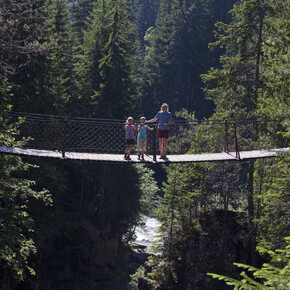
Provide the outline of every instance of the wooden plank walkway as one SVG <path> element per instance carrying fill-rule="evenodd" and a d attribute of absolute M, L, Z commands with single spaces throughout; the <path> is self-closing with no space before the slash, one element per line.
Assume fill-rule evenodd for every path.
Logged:
<path fill-rule="evenodd" d="M 28 156 L 43 157 L 63 159 L 74 160 L 82 160 L 110 162 L 143 163 L 175 163 L 198 162 L 232 161 L 238 160 L 235 152 L 231 152 L 194 154 L 174 155 L 168 155 L 168 160 L 159 159 L 159 154 L 157 157 L 157 162 L 154 161 L 152 156 L 145 156 L 145 161 L 140 161 L 137 159 L 137 155 L 131 155 L 131 161 L 124 160 L 124 154 L 104 154 L 92 153 L 70 152 L 65 152 L 65 158 L 63 158 L 62 153 L 58 151 L 54 151 L 34 149 L 23 148 L 1 147 L 0 145 L 0 153 L 5 154 L 19 155 Z M 264 158 L 274 157 L 281 153 L 285 154 L 290 152 L 290 148 L 289 147 L 285 148 L 281 148 L 264 150 L 242 151 L 240 153 L 240 160 Z"/>

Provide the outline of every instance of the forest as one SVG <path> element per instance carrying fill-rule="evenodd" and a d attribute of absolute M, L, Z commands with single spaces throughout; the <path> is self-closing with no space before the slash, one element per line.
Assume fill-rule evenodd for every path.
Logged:
<path fill-rule="evenodd" d="M 0 154 L 0 290 L 42 290 L 187 289 L 207 290 L 240 289 L 290 289 L 290 155 L 286 154 L 271 158 L 230 161 L 156 165 L 96 162 L 29 157 Z M 168 104 L 174 120 L 181 119 L 188 122 L 188 128 L 179 141 L 186 153 L 216 152 L 213 144 L 222 139 L 222 132 L 217 128 L 205 131 L 201 125 L 191 126 L 191 121 L 250 120 L 252 125 L 247 133 L 251 136 L 251 143 L 260 148 L 289 148 L 290 132 L 290 99 L 289 94 L 290 60 L 290 2 L 285 0 L 12 0 L 0 2 L 0 147 L 23 147 L 30 140 L 21 136 L 21 125 L 26 118 L 11 118 L 15 112 L 86 118 L 119 119 L 125 121 L 130 115 L 137 121 L 142 116 L 153 119 L 163 102 Z M 154 254 L 140 253 L 148 259 L 142 262 L 130 261 L 131 257 L 139 257 L 131 246 L 136 226 L 141 224 L 144 215 L 157 217 L 161 224 L 158 231 L 158 241 L 153 246 Z M 240 138 L 241 145 L 250 146 L 247 139 Z"/>

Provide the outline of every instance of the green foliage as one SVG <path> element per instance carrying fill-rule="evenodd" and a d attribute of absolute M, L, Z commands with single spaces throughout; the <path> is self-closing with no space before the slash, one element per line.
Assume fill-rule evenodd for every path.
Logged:
<path fill-rule="evenodd" d="M 226 53 L 220 57 L 222 68 L 212 68 L 206 75 L 201 76 L 206 85 L 205 91 L 208 98 L 214 101 L 217 108 L 217 112 L 225 118 L 233 118 L 248 117 L 255 113 L 258 91 L 260 87 L 260 75 L 259 68 L 261 59 L 262 47 L 262 32 L 264 29 L 264 18 L 266 7 L 264 1 L 248 0 L 238 2 L 231 11 L 233 21 L 229 24 L 219 22 L 216 25 L 218 29 L 215 34 L 217 41 L 209 46 L 214 47 L 218 46 L 225 49 Z"/>
<path fill-rule="evenodd" d="M 135 31 L 131 8 L 129 4 L 109 0 L 96 2 L 90 15 L 87 19 L 86 26 L 86 30 L 83 30 L 83 42 L 79 48 L 79 52 L 77 56 L 78 61 L 75 65 L 74 69 L 76 77 L 75 82 L 77 90 L 76 97 L 80 103 L 83 112 L 88 116 L 123 118 L 129 113 L 132 107 L 132 71 L 133 65 L 132 60 L 135 53 Z"/>
<path fill-rule="evenodd" d="M 69 11 L 68 5 L 66 0 L 53 0 L 49 10 L 49 15 L 51 19 L 50 36 L 48 37 L 53 39 L 55 43 L 55 47 L 51 52 L 47 54 L 47 58 L 48 74 L 46 75 L 49 79 L 48 93 L 52 96 L 47 96 L 47 98 L 51 98 L 53 102 L 54 111 L 60 114 L 67 114 L 68 110 L 68 104 L 71 92 L 71 81 L 70 79 L 72 74 L 73 66 L 71 62 L 73 54 L 74 37 L 75 35 L 72 29 L 70 19 L 71 15 Z M 42 60 L 42 65 L 44 64 Z"/>
<path fill-rule="evenodd" d="M 279 143 L 283 146 L 287 146 L 287 144 L 281 144 L 282 135 L 288 138 L 289 143 L 289 116 L 290 112 L 289 99 L 289 62 L 286 60 L 289 59 L 289 20 L 290 6 L 289 1 L 279 1 L 269 1 L 270 10 L 265 20 L 267 27 L 266 36 L 263 54 L 263 59 L 261 71 L 262 75 L 262 80 L 265 88 L 260 94 L 258 101 L 258 111 L 261 116 L 274 119 L 280 116 L 285 116 L 280 125 L 273 126 L 273 124 L 269 123 L 267 124 L 267 128 L 272 136 L 273 136 L 276 144 Z"/>
<path fill-rule="evenodd" d="M 1 47 L 3 60 L 0 62 L 6 70 L 8 81 L 13 84 L 13 95 L 11 99 L 14 105 L 14 110 L 20 110 L 28 112 L 37 111 L 34 107 L 38 107 L 38 112 L 52 113 L 56 111 L 55 106 L 64 106 L 68 99 L 68 87 L 69 69 L 68 62 L 71 58 L 69 55 L 71 47 L 70 40 L 71 35 L 68 23 L 69 17 L 66 1 L 61 0 L 49 1 L 36 1 L 32 0 L 24 2 L 25 4 L 16 1 L 3 4 L 3 22 L 4 29 Z"/>
<path fill-rule="evenodd" d="M 95 107 L 96 101 L 92 100 L 95 92 L 99 91 L 100 85 L 100 79 L 99 62 L 102 56 L 102 51 L 108 39 L 109 31 L 108 27 L 111 21 L 111 17 L 112 1 L 97 1 L 94 5 L 85 23 L 87 28 L 82 30 L 81 42 L 77 51 L 76 52 L 76 61 L 74 64 L 74 85 L 76 92 L 73 93 L 74 99 L 74 104 L 78 104 L 85 115 L 89 115 L 92 110 L 91 106 Z"/>
<path fill-rule="evenodd" d="M 158 264 L 155 268 L 151 277 L 166 288 L 176 285 L 182 285 L 188 281 L 184 272 L 191 265 L 185 253 L 195 247 L 190 244 L 190 237 L 194 235 L 193 230 L 202 231 L 202 213 L 207 209 L 215 210 L 221 207 L 225 209 L 248 210 L 249 248 L 254 248 L 256 235 L 258 232 L 259 241 L 274 248 L 284 243 L 280 240 L 289 233 L 289 196 L 287 188 L 289 188 L 289 159 L 287 155 L 275 161 L 261 162 L 245 164 L 234 164 L 227 163 L 219 164 L 170 166 L 167 170 L 168 180 L 164 187 L 164 197 L 160 201 L 159 217 L 162 224 L 160 230 L 163 244 L 156 249 L 163 254 L 156 259 Z M 218 46 L 225 49 L 225 53 L 221 58 L 221 68 L 211 68 L 208 74 L 201 76 L 207 85 L 205 90 L 207 97 L 215 102 L 216 112 L 210 120 L 214 120 L 226 118 L 239 118 L 259 116 L 266 119 L 275 118 L 278 111 L 284 115 L 279 106 L 284 104 L 288 97 L 282 89 L 276 94 L 268 88 L 271 86 L 269 79 L 275 75 L 276 69 L 274 65 L 275 59 L 274 53 L 270 56 L 269 52 L 273 38 L 278 38 L 282 43 L 282 33 L 276 36 L 273 30 L 278 27 L 277 22 L 286 23 L 286 18 L 280 9 L 286 9 L 285 1 L 281 1 L 276 7 L 273 2 L 246 0 L 237 3 L 231 11 L 233 21 L 229 24 L 221 23 L 217 24 L 218 29 L 216 33 L 217 41 L 210 46 Z M 173 145 L 175 149 L 184 150 L 191 153 L 214 152 L 215 148 L 224 149 L 215 145 L 224 143 L 224 124 L 212 126 L 210 122 L 204 126 L 190 122 L 195 117 L 183 111 L 178 115 L 189 120 L 186 135 Z M 268 122 L 262 123 L 260 127 L 253 125 L 251 135 L 253 139 L 259 146 L 276 147 L 287 147 L 287 130 L 288 122 L 284 117 L 283 121 Z M 281 60 L 287 58 L 280 56 L 281 70 L 281 76 L 277 76 L 277 88 L 287 88 L 287 79 L 288 65 Z M 247 138 L 239 137 L 239 144 L 245 148 L 249 146 Z M 265 96 L 276 100 L 276 107 L 271 108 L 272 101 L 265 105 Z M 244 272 L 244 281 L 250 281 L 254 285 L 259 285 Z M 256 217 L 257 233 L 253 223 L 254 215 Z M 286 46 L 282 46 L 282 55 L 286 54 Z M 235 283 L 235 279 L 227 278 L 229 283 Z M 269 59 L 262 58 L 262 54 L 267 54 Z M 250 257 L 254 259 L 254 252 L 249 252 Z M 154 31 L 152 36 L 148 35 L 154 41 Z M 264 104 L 262 113 L 260 104 Z M 230 127 L 229 136 L 233 134 Z M 276 109 L 274 114 L 269 112 Z M 253 289 L 244 287 L 240 289 Z M 278 16 L 273 11 L 278 11 Z M 266 117 L 266 111 L 270 113 Z"/>
<path fill-rule="evenodd" d="M 207 47 L 208 43 L 214 40 L 212 31 L 214 23 L 217 19 L 224 20 L 227 18 L 227 11 L 232 7 L 232 1 L 224 1 L 222 6 L 218 1 L 187 1 L 168 0 L 160 2 L 160 7 L 158 12 L 155 26 L 148 28 L 144 36 L 145 52 L 141 77 L 143 79 L 140 91 L 140 103 L 138 107 L 138 111 L 150 115 L 154 113 L 153 107 L 159 107 L 161 102 L 168 102 L 173 112 L 185 108 L 189 111 L 195 111 L 198 118 L 211 115 L 213 108 L 213 104 L 204 100 L 204 96 L 201 90 L 201 83 L 199 75 L 207 70 L 209 66 L 215 64 L 220 52 L 210 52 Z"/>
<path fill-rule="evenodd" d="M 137 172 L 139 176 L 139 187 L 142 193 L 140 201 L 141 205 L 141 213 L 142 213 L 146 215 L 150 215 L 154 214 L 157 198 L 157 194 L 159 190 L 157 184 L 157 183 L 153 176 L 154 172 L 154 171 L 142 164 L 137 164 L 135 167 Z"/>
<path fill-rule="evenodd" d="M 23 3 L 20 1 L 16 1 L 0 2 L 0 51 L 1 49 L 0 58 L 0 78 L 6 77 L 16 72 L 17 68 L 24 65 L 28 60 L 22 57 L 26 55 L 36 54 L 42 51 L 47 46 L 41 40 L 41 35 L 45 26 L 46 26 L 47 22 L 44 6 L 46 1 L 44 0 L 38 1 L 30 0 Z"/>
<path fill-rule="evenodd" d="M 109 38 L 104 48 L 102 57 L 99 61 L 99 67 L 101 80 L 100 85 L 100 91 L 96 95 L 98 100 L 100 116 L 111 118 L 113 117 L 118 118 L 123 118 L 128 115 L 132 106 L 131 92 L 130 59 L 130 49 L 133 43 L 132 27 L 129 21 L 129 16 L 126 7 L 122 7 L 121 5 L 114 4 L 113 10 L 111 11 L 112 15 L 112 19 L 109 25 L 109 32 L 110 30 Z"/>
<path fill-rule="evenodd" d="M 271 263 L 264 263 L 261 268 L 257 268 L 247 265 L 236 263 L 233 264 L 248 271 L 253 273 L 253 279 L 244 271 L 240 274 L 243 278 L 242 280 L 238 280 L 234 279 L 221 275 L 211 273 L 207 273 L 214 278 L 225 281 L 227 285 L 234 286 L 234 289 L 276 289 L 281 289 L 282 290 L 290 288 L 290 267 L 289 269 L 290 261 L 290 237 L 285 239 L 287 246 L 284 248 L 286 249 L 273 251 L 260 247 L 256 247 L 260 254 L 268 254 L 271 259 Z"/>
<path fill-rule="evenodd" d="M 54 113 L 98 117 L 123 118 L 132 112 L 133 107 L 140 113 L 153 114 L 163 101 L 169 102 L 174 112 L 185 107 L 190 111 L 196 110 L 195 115 L 182 111 L 180 116 L 190 121 L 211 114 L 215 102 L 216 114 L 204 125 L 190 123 L 183 135 L 171 145 L 180 152 L 196 153 L 222 151 L 224 125 L 214 126 L 209 121 L 224 118 L 257 116 L 266 120 L 289 114 L 289 48 L 289 0 L 241 0 L 231 10 L 231 24 L 218 22 L 214 46 L 224 49 L 220 68 L 213 68 L 202 77 L 206 85 L 205 93 L 210 101 L 204 102 L 199 75 L 216 63 L 220 50 L 211 53 L 207 48 L 208 42 L 213 41 L 213 22 L 228 20 L 227 12 L 234 1 L 209 0 L 115 1 L 111 0 L 89 1 L 85 0 L 71 1 L 60 0 L 42 1 L 29 0 L 24 3 L 17 1 L 0 3 L 0 76 L 6 75 L 11 88 L 2 77 L 0 83 L 0 146 L 21 146 L 25 140 L 19 140 L 17 124 L 11 124 L 6 112 L 11 111 L 10 97 L 15 110 L 42 113 Z M 115 250 L 120 239 L 128 237 L 138 221 L 141 212 L 148 214 L 153 210 L 157 190 L 152 171 L 143 166 L 131 167 L 58 163 L 54 161 L 39 161 L 39 167 L 26 172 L 31 166 L 16 157 L 0 156 L 0 203 L 0 244 L 2 288 L 11 289 L 17 280 L 26 279 L 28 271 L 34 274 L 27 261 L 36 250 L 33 240 L 36 236 L 39 255 L 36 261 L 43 272 L 38 273 L 38 280 L 65 275 L 68 280 L 74 278 L 75 271 L 88 274 L 80 279 L 90 289 L 91 276 L 95 277 L 97 265 L 113 259 L 106 256 L 112 252 L 99 250 L 113 242 Z M 289 155 L 272 161 L 259 161 L 253 166 L 238 163 L 179 165 L 167 167 L 168 180 L 164 185 L 164 197 L 160 199 L 158 213 L 162 224 L 160 233 L 163 244 L 157 246 L 159 264 L 150 276 L 168 288 L 179 285 L 193 285 L 189 278 L 193 259 L 188 253 L 195 247 L 192 238 L 196 234 L 202 241 L 207 211 L 231 214 L 248 209 L 253 201 L 259 242 L 272 248 L 284 245 L 282 239 L 289 231 Z M 289 118 L 278 122 L 266 122 L 254 128 L 255 142 L 262 147 L 287 147 L 289 143 Z M 51 203 L 50 196 L 41 188 L 48 188 L 54 199 L 54 207 L 45 207 L 41 202 Z M 247 140 L 239 138 L 241 144 L 247 146 Z M 238 227 L 238 231 L 244 233 L 248 229 Z M 32 217 L 38 218 L 37 228 Z M 228 135 L 234 136 L 231 127 Z M 203 262 L 196 261 L 197 268 Z M 244 280 L 252 279 L 245 275 Z M 29 179 L 38 180 L 36 184 Z M 11 89 L 15 96 L 10 96 Z"/>
<path fill-rule="evenodd" d="M 5 155 L 0 155 L 0 233 L 0 272 L 1 276 L 0 285 L 1 289 L 11 289 L 16 285 L 18 281 L 23 280 L 29 275 L 35 275 L 35 271 L 28 262 L 31 255 L 36 253 L 36 249 L 32 236 L 35 227 L 34 222 L 29 213 L 30 204 L 31 200 L 38 200 L 46 202 L 46 204 L 50 204 L 51 200 L 46 190 L 34 191 L 35 182 L 27 179 L 28 171 L 31 165 L 22 161 L 20 157 Z M 3 109 L 0 114 L 0 126 L 1 130 L 0 137 L 0 142 L 1 146 L 21 146 L 25 140 L 16 141 L 19 132 L 16 124 L 13 124 L 8 118 L 7 113 L 12 107 L 6 104 L 9 99 L 9 88 L 3 79 L 2 80 L 0 89 L 3 97 L 0 101 L 0 105 Z"/>
<path fill-rule="evenodd" d="M 82 40 L 82 30 L 84 30 L 86 26 L 86 20 L 89 16 L 93 9 L 94 4 L 97 2 L 101 3 L 101 1 L 81 0 L 76 0 L 78 1 L 71 0 L 73 1 L 69 1 L 71 5 L 71 10 L 72 16 L 74 20 L 73 22 L 74 30 L 75 31 L 77 36 L 77 39 L 81 44 Z"/>
<path fill-rule="evenodd" d="M 289 154 L 285 156 L 281 156 L 271 161 L 260 161 L 257 165 L 255 176 L 256 184 L 256 191 L 257 217 L 256 221 L 258 229 L 260 244 L 267 247 L 276 248 L 284 246 L 284 241 L 283 236 L 286 236 L 290 230 L 289 217 L 290 219 L 289 202 L 289 193 L 290 179 L 289 175 L 290 169 L 290 159 Z"/>

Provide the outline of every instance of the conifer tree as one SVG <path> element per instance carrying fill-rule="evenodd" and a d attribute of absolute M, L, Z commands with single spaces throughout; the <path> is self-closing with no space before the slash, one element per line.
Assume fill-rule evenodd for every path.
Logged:
<path fill-rule="evenodd" d="M 242 1 L 235 5 L 232 11 L 234 21 L 228 25 L 221 23 L 217 25 L 219 29 L 218 40 L 214 45 L 218 45 L 226 49 L 226 53 L 221 57 L 222 69 L 211 69 L 209 73 L 203 76 L 203 80 L 208 84 L 206 91 L 208 97 L 214 100 L 217 107 L 215 117 L 259 117 L 260 129 L 257 124 L 252 125 L 251 136 L 251 141 L 261 146 L 272 148 L 287 146 L 287 132 L 289 128 L 284 114 L 289 108 L 286 104 L 285 88 L 288 81 L 284 74 L 287 69 L 287 65 L 284 60 L 287 51 L 281 31 L 283 31 L 282 25 L 285 21 L 289 5 L 283 1 L 279 2 L 269 1 Z M 260 216 L 263 197 L 263 181 L 261 173 L 263 169 L 260 162 L 255 166 L 254 161 L 250 161 L 248 168 L 248 212 L 252 231 L 252 251 L 254 255 L 256 233 L 253 223 L 256 212 Z M 272 52 L 276 50 L 281 52 L 277 54 Z M 280 109 L 282 104 L 284 110 Z M 279 240 L 284 238 L 280 236 Z M 273 121 L 269 121 L 273 117 Z"/>
<path fill-rule="evenodd" d="M 218 46 L 225 49 L 226 53 L 220 58 L 223 67 L 220 69 L 211 69 L 207 75 L 203 75 L 203 80 L 209 85 L 206 89 L 207 97 L 214 100 L 218 114 L 228 117 L 250 117 L 255 115 L 257 106 L 258 92 L 261 86 L 260 73 L 260 64 L 262 52 L 262 42 L 265 12 L 266 7 L 263 0 L 248 0 L 235 4 L 231 12 L 233 19 L 230 24 L 221 23 L 217 23 L 218 31 L 216 34 L 217 40 L 211 47 Z"/>
<path fill-rule="evenodd" d="M 36 274 L 30 262 L 31 256 L 37 252 L 33 238 L 34 222 L 29 212 L 31 205 L 31 201 L 36 199 L 44 201 L 48 204 L 52 201 L 45 190 L 38 192 L 34 190 L 35 181 L 27 179 L 28 174 L 27 172 L 31 165 L 23 161 L 19 156 L 0 155 L 0 160 L 0 259 L 0 285 L 1 289 L 14 289 L 20 282 Z M 15 146 L 21 147 L 24 141 L 18 137 L 19 132 L 18 125 L 13 123 L 8 114 L 11 110 L 10 100 L 11 94 L 11 86 L 7 86 L 7 82 L 4 78 L 0 78 L 0 93 L 1 97 L 0 102 L 0 146 L 14 147 Z"/>
<path fill-rule="evenodd" d="M 111 20 L 111 16 L 110 12 L 112 8 L 112 4 L 111 1 L 106 0 L 102 1 L 97 1 L 94 6 L 89 16 L 86 21 L 86 28 L 82 32 L 82 42 L 77 49 L 75 59 L 73 84 L 75 91 L 73 94 L 73 103 L 81 109 L 81 115 L 90 116 L 96 104 L 93 98 L 94 94 L 100 89 L 100 77 L 99 62 L 102 57 L 102 51 L 108 39 L 109 32 L 108 28 Z"/>
<path fill-rule="evenodd" d="M 91 14 L 87 21 L 87 28 L 84 32 L 84 42 L 80 47 L 80 51 L 78 55 L 78 62 L 75 67 L 76 79 L 76 84 L 81 105 L 86 110 L 85 114 L 93 116 L 104 117 L 124 118 L 132 106 L 132 65 L 132 61 L 135 54 L 136 40 L 134 23 L 130 6 L 126 3 L 121 3 L 108 0 L 104 0 L 96 3 Z"/>
<path fill-rule="evenodd" d="M 32 200 L 36 199 L 50 203 L 51 201 L 46 191 L 34 191 L 35 182 L 28 178 L 28 170 L 31 166 L 20 158 L 15 156 L 0 155 L 0 233 L 0 289 L 15 289 L 20 281 L 31 277 L 35 272 L 30 263 L 31 257 L 36 251 L 35 244 L 33 238 L 34 222 L 29 212 Z M 23 67 L 26 63 L 28 59 L 23 56 L 31 56 L 42 52 L 46 47 L 38 41 L 43 30 L 42 29 L 46 24 L 46 16 L 44 12 L 42 1 L 7 1 L 1 2 L 0 17 L 0 110 L 0 145 L 9 147 L 22 146 L 25 141 L 19 137 L 19 121 L 11 119 L 8 114 L 12 108 L 11 102 L 13 85 L 12 80 L 19 67 Z"/>
<path fill-rule="evenodd" d="M 110 31 L 109 39 L 105 45 L 103 52 L 103 56 L 100 60 L 99 65 L 101 80 L 99 93 L 96 95 L 99 103 L 99 111 L 101 116 L 112 118 L 112 117 L 123 118 L 130 112 L 130 108 L 132 108 L 132 103 L 131 94 L 132 84 L 130 66 L 130 47 L 132 44 L 133 35 L 130 35 L 132 31 L 126 9 L 120 5 L 115 4 L 112 13 L 112 21 L 109 27 Z"/>
<path fill-rule="evenodd" d="M 69 1 L 71 6 L 71 10 L 73 19 L 73 24 L 74 30 L 76 33 L 77 40 L 81 43 L 82 43 L 82 30 L 85 29 L 86 25 L 86 20 L 89 16 L 91 12 L 93 9 L 94 4 L 98 2 L 102 2 L 103 1 L 77 0 L 71 0 L 73 1 Z"/>
<path fill-rule="evenodd" d="M 54 0 L 51 5 L 50 10 L 50 14 L 52 17 L 52 24 L 51 31 L 56 43 L 55 42 L 55 47 L 48 56 L 48 70 L 51 84 L 49 90 L 53 96 L 53 100 L 54 111 L 60 114 L 67 114 L 69 109 L 68 106 L 69 99 L 71 95 L 71 90 L 72 82 L 70 79 L 72 75 L 73 66 L 72 62 L 74 41 L 74 33 L 71 27 L 69 8 L 66 0 Z"/>
<path fill-rule="evenodd" d="M 21 57 L 26 66 L 18 65 L 19 59 L 11 62 L 18 68 L 15 74 L 10 80 L 16 85 L 13 91 L 14 95 L 12 101 L 15 106 L 15 110 L 41 113 L 52 114 L 57 112 L 56 105 L 64 107 L 68 100 L 69 96 L 69 82 L 71 53 L 72 42 L 71 40 L 73 36 L 70 32 L 69 15 L 66 1 L 60 0 L 53 0 L 44 10 L 46 22 L 43 23 L 42 32 L 37 41 L 42 45 L 42 50 L 32 57 L 29 53 L 22 54 Z"/>
<path fill-rule="evenodd" d="M 152 114 L 152 107 L 159 107 L 160 103 L 173 98 L 166 92 L 162 91 L 161 87 L 164 86 L 168 88 L 169 77 L 165 75 L 167 67 L 172 63 L 172 59 L 174 56 L 174 52 L 177 48 L 176 44 L 177 40 L 178 22 L 181 18 L 180 17 L 181 10 L 178 6 L 179 1 L 172 0 L 168 1 L 161 1 L 156 22 L 156 28 L 149 28 L 145 36 L 145 41 L 149 44 L 145 51 L 146 54 L 144 59 L 143 82 L 143 86 L 140 94 L 141 98 L 140 103 L 140 109 L 142 113 Z"/>
<path fill-rule="evenodd" d="M 140 91 L 140 97 L 141 101 L 140 110 L 143 112 L 153 114 L 152 106 L 148 107 L 148 103 L 157 106 L 163 102 L 168 102 L 174 111 L 185 108 L 189 111 L 195 111 L 198 118 L 211 115 L 213 108 L 213 103 L 209 101 L 205 101 L 201 88 L 202 84 L 199 75 L 204 72 L 206 72 L 210 65 L 216 64 L 219 52 L 210 52 L 207 47 L 208 43 L 214 40 L 212 31 L 214 23 L 219 19 L 223 20 L 227 20 L 226 13 L 231 7 L 233 1 L 225 1 L 224 5 L 220 5 L 219 1 L 177 1 L 173 0 L 171 1 L 161 1 L 159 10 L 157 16 L 155 27 L 149 28 L 145 35 L 145 55 L 143 69 L 143 85 Z"/>

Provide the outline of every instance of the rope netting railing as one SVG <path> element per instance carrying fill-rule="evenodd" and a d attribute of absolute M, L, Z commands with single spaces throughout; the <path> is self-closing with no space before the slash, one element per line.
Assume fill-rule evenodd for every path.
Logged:
<path fill-rule="evenodd" d="M 20 137 L 28 138 L 25 147 L 30 149 L 57 150 L 63 152 L 63 156 L 67 151 L 78 152 L 116 154 L 124 153 L 126 145 L 124 125 L 126 120 L 82 118 L 72 118 L 59 116 L 18 113 L 10 113 L 11 120 L 18 120 L 21 116 L 23 119 L 20 126 Z M 184 154 L 191 150 L 193 142 L 199 150 L 193 153 L 232 152 L 236 152 L 236 157 L 239 158 L 239 151 L 248 150 L 268 149 L 265 140 L 262 144 L 257 137 L 259 131 L 265 127 L 265 123 L 251 119 L 221 120 L 194 120 L 176 119 L 170 126 L 170 137 L 168 143 L 168 154 Z M 156 130 L 147 132 L 147 153 L 156 157 L 158 153 L 158 140 L 156 134 Z M 156 128 L 156 123 L 147 124 L 149 127 Z"/>

